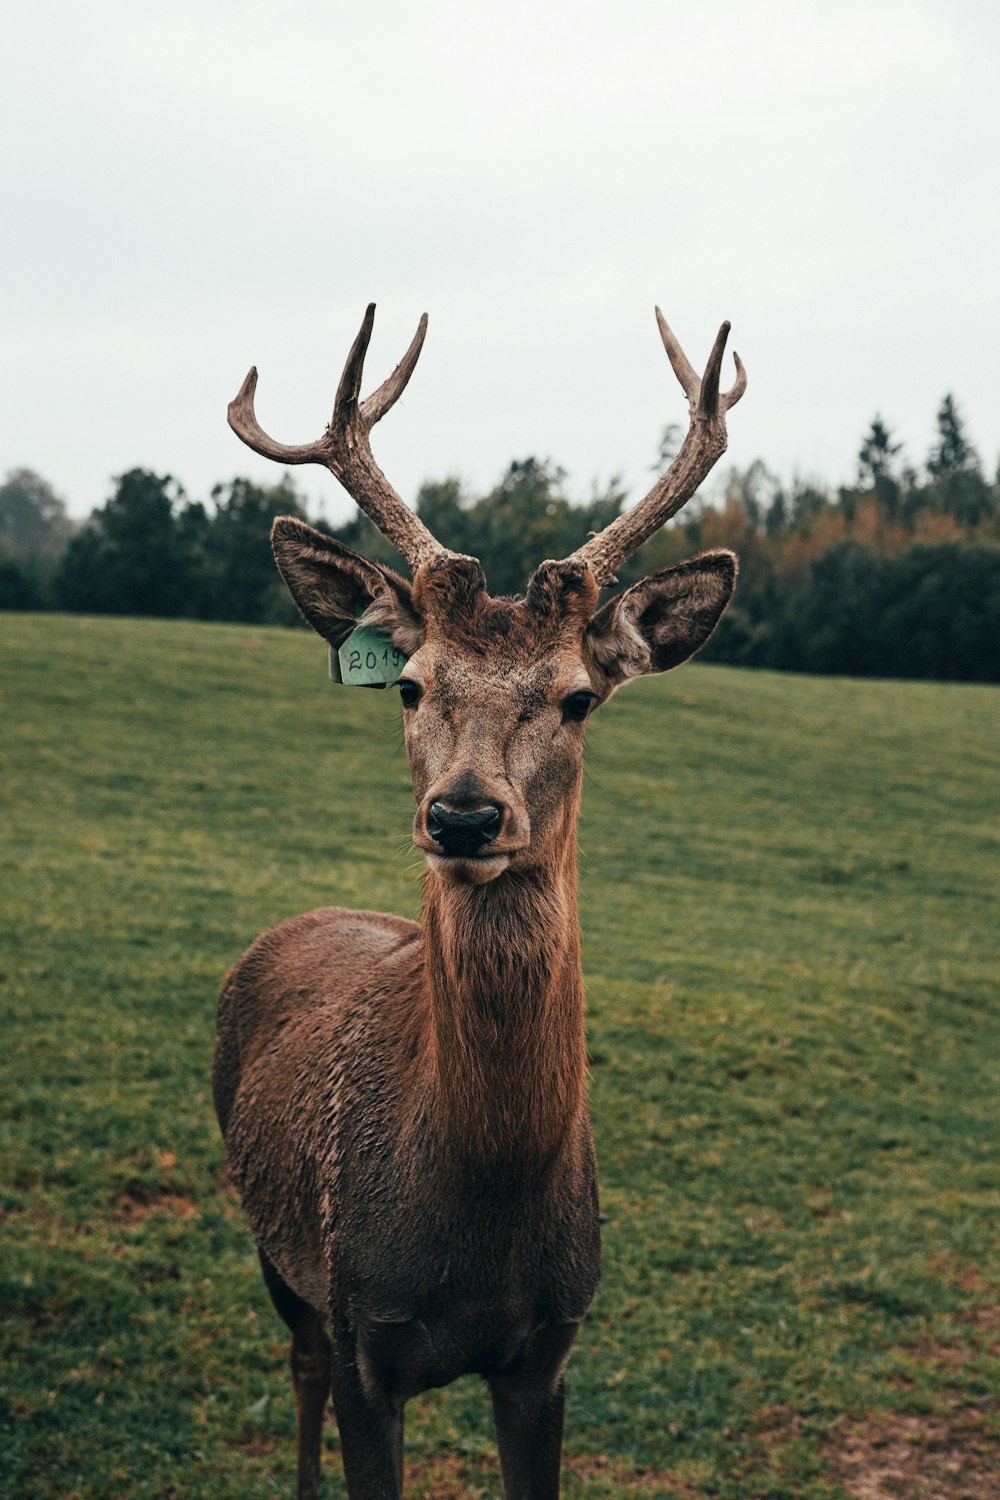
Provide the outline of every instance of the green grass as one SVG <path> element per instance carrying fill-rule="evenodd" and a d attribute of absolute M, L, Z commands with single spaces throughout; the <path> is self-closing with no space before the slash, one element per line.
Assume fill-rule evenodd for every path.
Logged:
<path fill-rule="evenodd" d="M 584 965 L 589 987 L 592 1095 L 606 1213 L 604 1282 L 568 1370 L 567 1496 L 842 1498 L 832 1458 L 847 1418 L 921 1412 L 1000 1436 L 1000 1179 L 995 1158 L 1000 1069 L 997 942 L 1000 692 L 978 687 L 817 680 L 694 666 L 622 691 L 592 726 L 581 840 Z M 289 914 L 333 901 L 417 913 L 420 863 L 407 845 L 412 802 L 395 695 L 334 690 L 326 682 L 322 645 L 305 633 L 167 622 L 5 616 L 1 621 L 3 758 L 0 1364 L 0 1493 L 21 1497 L 260 1497 L 292 1493 L 294 1419 L 283 1329 L 270 1309 L 239 1208 L 227 1186 L 207 1087 L 220 977 L 257 932 Z M 407 1441 L 415 1495 L 499 1494 L 485 1392 L 472 1380 L 410 1404 Z M 337 1460 L 328 1460 L 324 1494 L 344 1496 Z"/>

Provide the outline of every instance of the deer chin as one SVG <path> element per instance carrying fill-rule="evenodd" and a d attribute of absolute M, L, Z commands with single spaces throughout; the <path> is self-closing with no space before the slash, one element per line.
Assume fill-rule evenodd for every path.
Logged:
<path fill-rule="evenodd" d="M 509 867 L 512 857 L 505 853 L 476 856 L 444 856 L 425 850 L 425 858 L 429 870 L 449 885 L 484 885 L 493 881 Z"/>

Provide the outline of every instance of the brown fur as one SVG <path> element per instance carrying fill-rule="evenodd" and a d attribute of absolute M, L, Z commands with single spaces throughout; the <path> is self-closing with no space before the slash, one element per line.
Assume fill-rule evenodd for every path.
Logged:
<path fill-rule="evenodd" d="M 329 640 L 362 608 L 410 654 L 404 677 L 422 697 L 404 716 L 417 808 L 412 836 L 428 857 L 422 925 L 382 914 L 329 908 L 287 921 L 260 938 L 233 970 L 221 995 L 213 1087 L 232 1172 L 257 1243 L 271 1295 L 293 1332 L 292 1363 L 299 1417 L 299 1497 L 316 1495 L 321 1413 L 331 1383 L 351 1500 L 399 1500 L 403 1405 L 409 1396 L 470 1371 L 485 1376 L 492 1392 L 506 1493 L 511 1500 L 553 1500 L 558 1495 L 564 1364 L 599 1275 L 596 1166 L 586 1098 L 583 989 L 576 908 L 576 837 L 585 725 L 566 706 L 585 693 L 596 707 L 628 676 L 676 664 L 706 639 L 731 593 L 736 568 L 730 554 L 714 554 L 648 579 L 595 615 L 599 590 L 585 563 L 542 564 L 522 601 L 489 598 L 476 560 L 448 557 L 422 565 L 410 586 L 292 521 L 275 527 L 277 561 L 304 613 Z M 475 856 L 449 856 L 430 833 L 433 807 L 498 812 L 496 839 Z"/>

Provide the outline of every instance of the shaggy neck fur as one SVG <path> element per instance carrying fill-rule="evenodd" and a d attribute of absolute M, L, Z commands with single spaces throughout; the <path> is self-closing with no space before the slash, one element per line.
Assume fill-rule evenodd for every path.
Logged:
<path fill-rule="evenodd" d="M 429 1061 L 438 1103 L 437 1115 L 453 1156 L 475 1171 L 541 1172 L 555 1157 L 569 1127 L 585 1107 L 584 1003 L 576 893 L 576 799 L 572 798 L 550 859 L 523 873 L 506 873 L 485 886 L 450 885 L 431 875 L 426 880 L 424 915 L 424 996 L 428 1011 Z"/>

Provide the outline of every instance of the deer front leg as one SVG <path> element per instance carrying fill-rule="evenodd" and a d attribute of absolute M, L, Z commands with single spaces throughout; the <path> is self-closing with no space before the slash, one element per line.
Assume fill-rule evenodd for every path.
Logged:
<path fill-rule="evenodd" d="M 300 1298 L 285 1282 L 263 1251 L 258 1250 L 267 1289 L 276 1309 L 291 1331 L 290 1364 L 296 1402 L 297 1424 L 297 1477 L 296 1500 L 318 1500 L 323 1420 L 330 1387 L 330 1343 L 320 1314 Z"/>
<path fill-rule="evenodd" d="M 339 1433 L 346 1484 L 349 1500 L 401 1500 L 403 1489 L 403 1403 L 383 1389 L 370 1368 L 362 1378 L 357 1340 L 343 1323 L 334 1326 L 331 1368 L 332 1400 Z"/>
<path fill-rule="evenodd" d="M 564 1386 L 561 1377 L 556 1388 L 550 1393 L 533 1392 L 520 1398 L 492 1384 L 493 1408 L 506 1500 L 559 1500 L 564 1404 Z"/>
<path fill-rule="evenodd" d="M 297 1500 L 318 1500 L 323 1423 L 327 1398 L 330 1390 L 330 1345 L 317 1315 L 315 1328 L 308 1337 L 293 1335 L 290 1352 L 290 1362 L 296 1402 L 298 1443 L 297 1448 Z"/>
<path fill-rule="evenodd" d="M 534 1330 L 520 1356 L 509 1369 L 490 1380 L 496 1431 L 507 1500 L 559 1500 L 565 1392 L 563 1370 L 579 1326 L 575 1324 L 546 1325 Z"/>

